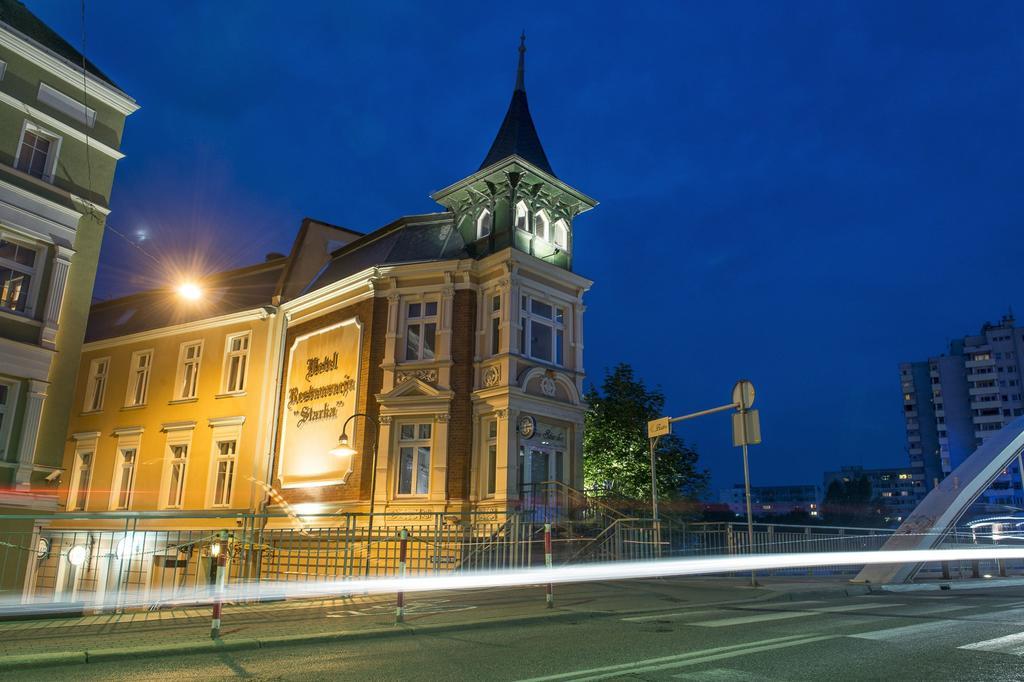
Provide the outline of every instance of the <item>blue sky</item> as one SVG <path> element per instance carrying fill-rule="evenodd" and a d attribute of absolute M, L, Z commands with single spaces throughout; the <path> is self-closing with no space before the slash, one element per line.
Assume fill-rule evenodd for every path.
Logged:
<path fill-rule="evenodd" d="M 247 264 L 288 248 L 303 215 L 367 231 L 405 214 L 437 210 L 427 195 L 476 170 L 497 130 L 511 96 L 519 31 L 527 30 L 527 91 L 541 139 L 557 175 L 602 203 L 576 222 L 575 270 L 596 281 L 586 303 L 586 365 L 593 381 L 615 362 L 630 362 L 648 382 L 663 387 L 674 415 L 725 403 L 734 380 L 745 376 L 756 384 L 765 442 L 751 451 L 754 483 L 820 482 L 822 470 L 842 464 L 905 464 L 897 363 L 941 353 L 948 339 L 972 332 L 1013 305 L 1024 321 L 1021 281 L 1024 258 L 1024 6 L 1019 3 L 872 2 L 430 3 L 142 2 L 91 0 L 86 3 L 87 54 L 143 106 L 128 122 L 112 200 L 111 226 L 126 234 L 146 233 L 143 246 L 164 262 L 186 261 L 197 251 L 209 267 Z M 742 479 L 738 452 L 731 447 L 728 418 L 721 415 L 675 427 L 698 448 L 720 488 Z M 96 294 L 108 296 L 155 284 L 152 261 L 108 232 Z M 28 0 L 27 5 L 77 46 L 83 31 L 77 2 Z"/>

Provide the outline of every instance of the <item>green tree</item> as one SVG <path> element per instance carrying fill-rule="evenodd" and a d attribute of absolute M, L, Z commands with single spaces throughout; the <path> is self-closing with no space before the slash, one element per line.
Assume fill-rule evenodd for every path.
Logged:
<path fill-rule="evenodd" d="M 860 476 L 847 481 L 833 480 L 828 487 L 822 506 L 822 511 L 826 522 L 833 525 L 872 526 L 884 526 L 888 516 L 885 506 L 880 499 L 872 498 L 872 487 L 867 477 Z"/>
<path fill-rule="evenodd" d="M 664 394 L 658 389 L 648 389 L 629 364 L 622 363 L 606 373 L 600 389 L 592 385 L 585 396 L 590 406 L 585 418 L 583 467 L 585 483 L 588 489 L 607 490 L 609 494 L 628 499 L 643 501 L 651 499 L 651 487 L 648 440 L 646 434 L 647 421 L 664 416 Z M 697 468 L 698 454 L 678 437 L 670 435 L 659 439 L 656 454 L 659 498 L 667 500 L 695 499 L 704 493 L 709 477 L 706 470 Z"/>

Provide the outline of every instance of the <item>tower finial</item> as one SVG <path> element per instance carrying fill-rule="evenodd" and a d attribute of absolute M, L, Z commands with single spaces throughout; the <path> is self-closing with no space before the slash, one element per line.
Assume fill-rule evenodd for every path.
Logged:
<path fill-rule="evenodd" d="M 520 37 L 520 45 L 518 49 L 519 53 L 519 58 L 515 90 L 525 92 L 524 75 L 524 67 L 526 47 L 525 46 L 525 30 L 523 30 Z"/>

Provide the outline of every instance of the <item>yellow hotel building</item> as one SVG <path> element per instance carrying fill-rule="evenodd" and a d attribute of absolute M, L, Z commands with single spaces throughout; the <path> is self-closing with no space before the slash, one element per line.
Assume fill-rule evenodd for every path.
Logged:
<path fill-rule="evenodd" d="M 336 575 L 309 556 L 341 555 L 339 533 L 356 533 L 365 540 L 344 560 L 379 564 L 388 527 L 433 524 L 433 545 L 459 530 L 462 546 L 434 551 L 430 565 L 456 566 L 467 559 L 465 544 L 475 537 L 494 537 L 509 511 L 538 508 L 537 495 L 568 494 L 582 486 L 583 297 L 592 282 L 573 272 L 574 218 L 597 203 L 557 178 L 539 142 L 527 105 L 521 47 L 519 70 L 509 110 L 479 170 L 432 195 L 443 211 L 403 217 L 366 235 L 306 219 L 288 255 L 269 255 L 266 262 L 204 278 L 198 300 L 184 300 L 171 291 L 146 292 L 93 306 L 82 356 L 60 485 L 61 515 L 37 528 L 39 548 L 25 581 L 34 599 L 99 598 L 118 589 L 207 583 L 218 530 L 230 529 L 244 539 L 231 544 L 234 570 L 252 577 L 285 575 L 284 564 L 302 554 L 306 563 L 289 573 Z M 367 533 L 371 508 L 378 535 Z"/>

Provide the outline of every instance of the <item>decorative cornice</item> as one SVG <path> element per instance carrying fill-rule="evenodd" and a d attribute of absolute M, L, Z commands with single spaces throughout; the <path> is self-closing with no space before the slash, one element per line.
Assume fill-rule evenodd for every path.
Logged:
<path fill-rule="evenodd" d="M 123 159 L 125 155 L 119 151 L 75 128 L 19 100 L 4 92 L 0 92 L 0 102 L 19 110 L 61 133 L 87 145 L 92 148 L 116 160 Z"/>

